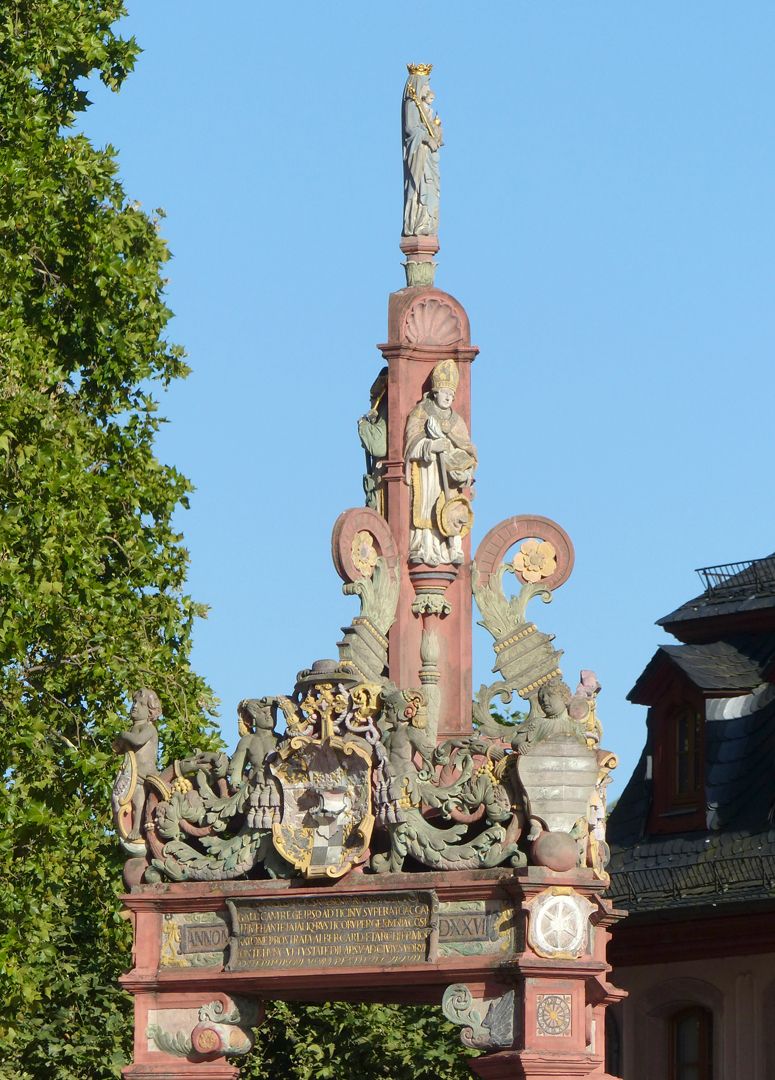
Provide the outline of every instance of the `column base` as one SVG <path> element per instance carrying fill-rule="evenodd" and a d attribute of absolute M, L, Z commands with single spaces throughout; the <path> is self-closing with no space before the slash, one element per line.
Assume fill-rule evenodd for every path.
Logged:
<path fill-rule="evenodd" d="M 227 1063 L 182 1061 L 178 1063 L 167 1061 L 156 1064 L 144 1063 L 127 1066 L 122 1071 L 123 1080 L 237 1080 L 240 1069 Z"/>
<path fill-rule="evenodd" d="M 400 244 L 401 251 L 406 255 L 407 260 L 404 265 L 408 287 L 421 286 L 433 286 L 436 266 L 433 257 L 439 250 L 438 236 L 402 236 Z"/>
<path fill-rule="evenodd" d="M 468 1063 L 472 1072 L 484 1080 L 563 1080 L 567 1078 L 576 1077 L 582 1080 L 617 1080 L 607 1074 L 598 1072 L 601 1063 L 585 1054 L 565 1054 L 561 1052 L 554 1054 L 509 1050 L 484 1055 L 478 1058 L 470 1059 Z"/>

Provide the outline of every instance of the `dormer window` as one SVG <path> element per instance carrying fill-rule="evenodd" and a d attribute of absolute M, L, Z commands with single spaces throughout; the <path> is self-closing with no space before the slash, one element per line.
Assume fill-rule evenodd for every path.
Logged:
<path fill-rule="evenodd" d="M 649 830 L 654 833 L 671 832 L 685 832 L 705 828 L 704 700 L 697 695 L 688 694 L 684 687 L 651 710 L 650 723 L 653 734 L 653 799 Z"/>
<path fill-rule="evenodd" d="M 687 805 L 696 806 L 701 795 L 703 786 L 702 751 L 703 724 L 701 714 L 689 704 L 678 707 L 671 719 L 673 751 L 672 786 L 672 802 L 677 805 Z"/>

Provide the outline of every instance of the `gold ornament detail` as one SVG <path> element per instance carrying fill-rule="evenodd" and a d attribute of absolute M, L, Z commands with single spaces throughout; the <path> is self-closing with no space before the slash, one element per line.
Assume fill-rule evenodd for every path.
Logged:
<path fill-rule="evenodd" d="M 353 703 L 355 716 L 360 720 L 364 722 L 377 715 L 381 708 L 381 688 L 378 684 L 363 682 L 352 689 L 350 695 Z"/>
<path fill-rule="evenodd" d="M 435 390 L 446 389 L 456 391 L 459 383 L 459 374 L 456 362 L 453 358 L 448 358 L 437 363 L 432 370 L 431 381 L 432 388 Z"/>
<path fill-rule="evenodd" d="M 526 582 L 536 583 L 552 575 L 557 569 L 556 551 L 552 544 L 547 541 L 531 540 L 526 540 L 521 546 L 520 550 L 514 557 L 512 564 L 514 571 Z"/>
<path fill-rule="evenodd" d="M 364 577 L 372 578 L 378 558 L 378 553 L 375 546 L 373 535 L 364 529 L 355 533 L 351 546 L 351 553 L 354 566 Z"/>
<path fill-rule="evenodd" d="M 221 1048 L 221 1040 L 217 1032 L 210 1028 L 205 1028 L 198 1033 L 197 1042 L 197 1050 L 201 1053 L 211 1053 Z"/>
<path fill-rule="evenodd" d="M 173 915 L 166 915 L 162 924 L 162 936 L 160 956 L 160 964 L 164 967 L 183 967 L 187 966 L 185 958 L 180 955 L 181 934 L 179 924 L 174 920 Z"/>
<path fill-rule="evenodd" d="M 417 64 L 407 63 L 407 70 L 410 76 L 420 75 L 421 76 L 430 76 L 433 66 L 432 64 Z"/>
<path fill-rule="evenodd" d="M 442 491 L 435 505 L 435 511 L 438 529 L 444 537 L 465 536 L 470 532 L 474 516 L 470 501 L 463 495 L 455 495 L 448 499 Z"/>
<path fill-rule="evenodd" d="M 330 683 L 323 683 L 313 687 L 300 704 L 301 709 L 309 720 L 319 720 L 321 727 L 321 738 L 325 740 L 333 735 L 334 721 L 348 710 L 349 701 L 346 695 L 337 689 Z"/>

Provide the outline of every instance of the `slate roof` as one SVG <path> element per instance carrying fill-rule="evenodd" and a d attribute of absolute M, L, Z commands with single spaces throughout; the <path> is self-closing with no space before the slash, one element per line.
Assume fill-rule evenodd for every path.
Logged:
<path fill-rule="evenodd" d="M 676 665 L 698 689 L 711 693 L 718 692 L 732 693 L 750 691 L 765 681 L 775 659 L 775 636 L 746 634 L 731 636 L 722 641 L 700 644 L 661 645 L 628 696 L 629 700 L 648 705 L 648 685 L 658 674 L 660 664 L 666 660 Z"/>
<path fill-rule="evenodd" d="M 666 626 L 712 616 L 739 614 L 775 607 L 775 552 L 761 559 L 704 568 L 697 571 L 706 586 L 705 592 L 683 604 L 673 612 L 658 620 L 657 625 Z"/>
<path fill-rule="evenodd" d="M 716 641 L 660 646 L 628 696 L 632 700 L 651 705 L 677 671 L 705 697 L 704 757 L 705 763 L 706 829 L 688 833 L 647 835 L 653 782 L 648 778 L 654 747 L 651 727 L 639 762 L 609 819 L 607 831 L 611 852 L 611 896 L 617 904 L 635 913 L 756 901 L 775 898 L 775 654 L 775 629 L 757 613 L 748 626 L 760 628 L 758 633 L 725 632 L 724 627 L 740 627 L 740 615 L 775 607 L 775 553 L 764 558 L 698 570 L 706 591 L 658 622 L 682 639 L 681 623 L 713 616 L 735 615 L 734 620 L 709 622 L 707 636 L 716 636 Z"/>
<path fill-rule="evenodd" d="M 754 693 L 734 696 L 709 703 L 705 732 L 706 789 L 709 829 L 685 834 L 645 835 L 650 808 L 651 781 L 646 779 L 647 757 L 653 749 L 648 745 L 608 822 L 608 839 L 612 850 L 610 895 L 617 904 L 633 912 L 697 906 L 711 899 L 716 904 L 775 897 L 775 831 L 768 820 L 775 795 L 775 686 L 765 686 Z"/>

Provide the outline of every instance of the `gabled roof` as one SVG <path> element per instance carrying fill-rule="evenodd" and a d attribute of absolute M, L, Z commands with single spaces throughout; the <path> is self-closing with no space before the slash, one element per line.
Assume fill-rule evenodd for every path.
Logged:
<path fill-rule="evenodd" d="M 742 693 L 752 690 L 766 681 L 775 661 L 775 635 L 734 635 L 724 640 L 701 644 L 661 645 L 628 695 L 628 700 L 640 704 L 652 704 L 656 688 L 661 685 L 671 669 L 681 671 L 698 690 L 708 693 Z"/>

